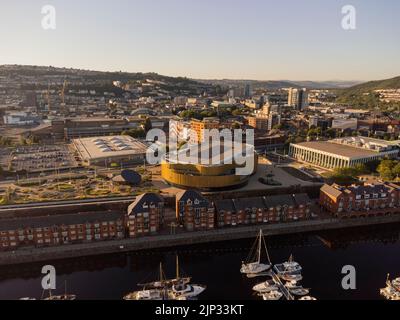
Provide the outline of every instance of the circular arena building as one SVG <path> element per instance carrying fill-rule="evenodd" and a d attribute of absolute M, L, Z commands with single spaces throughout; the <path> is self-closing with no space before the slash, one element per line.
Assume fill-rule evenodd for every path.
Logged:
<path fill-rule="evenodd" d="M 161 164 L 161 174 L 163 179 L 170 185 L 186 189 L 194 189 L 210 191 L 239 188 L 247 184 L 249 179 L 257 170 L 258 158 L 253 146 L 243 144 L 242 147 L 232 144 L 232 147 L 226 148 L 222 144 L 220 145 L 206 148 L 195 145 L 189 146 L 176 152 L 169 153 L 164 158 Z"/>

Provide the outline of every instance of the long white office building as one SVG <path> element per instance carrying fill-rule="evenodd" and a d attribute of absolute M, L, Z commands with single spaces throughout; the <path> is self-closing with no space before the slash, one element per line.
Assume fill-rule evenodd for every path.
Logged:
<path fill-rule="evenodd" d="M 295 144 L 290 145 L 289 155 L 293 158 L 299 161 L 311 164 L 328 169 L 352 167 L 358 164 L 364 164 L 371 161 L 383 159 L 387 157 L 394 158 L 399 155 L 399 141 L 391 142 L 376 139 L 355 137 L 326 141 L 318 141 Z"/>

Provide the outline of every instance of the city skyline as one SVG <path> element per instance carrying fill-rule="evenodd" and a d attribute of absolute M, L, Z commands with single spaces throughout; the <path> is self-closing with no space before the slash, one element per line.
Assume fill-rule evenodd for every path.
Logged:
<path fill-rule="evenodd" d="M 184 76 L 196 79 L 283 80 L 302 81 L 365 81 L 391 78 L 399 75 L 400 63 L 396 57 L 400 44 L 393 40 L 400 26 L 394 17 L 400 6 L 397 1 L 385 1 L 384 5 L 376 0 L 354 1 L 350 4 L 356 8 L 356 30 L 346 30 L 342 29 L 342 7 L 349 4 L 345 1 L 335 1 L 327 4 L 314 0 L 300 3 L 288 0 L 278 2 L 253 0 L 228 2 L 224 0 L 215 3 L 174 0 L 167 1 L 129 1 L 122 0 L 112 3 L 87 1 L 83 4 L 76 1 L 65 3 L 58 1 L 22 1 L 18 3 L 7 1 L 1 5 L 0 19 L 3 47 L 0 56 L 0 64 L 48 65 L 105 71 L 152 72 L 170 76 Z M 45 5 L 52 5 L 56 8 L 57 26 L 56 30 L 43 30 L 41 26 L 41 8 Z"/>

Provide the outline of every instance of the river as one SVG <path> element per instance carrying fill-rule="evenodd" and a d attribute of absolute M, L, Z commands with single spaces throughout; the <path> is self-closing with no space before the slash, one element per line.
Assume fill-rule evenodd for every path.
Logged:
<path fill-rule="evenodd" d="M 159 262 L 162 262 L 167 276 L 175 276 L 175 254 L 179 255 L 182 274 L 193 276 L 193 282 L 207 285 L 207 290 L 200 296 L 200 300 L 244 300 L 261 299 L 253 293 L 251 287 L 266 278 L 249 279 L 241 275 L 239 271 L 242 261 L 246 258 L 255 239 L 243 240 L 217 243 L 210 245 L 199 245 L 174 249 L 63 260 L 45 263 L 55 266 L 57 273 L 57 289 L 54 293 L 63 293 L 66 282 L 68 293 L 75 293 L 78 299 L 120 299 L 127 293 L 138 289 L 136 284 L 154 280 L 158 275 Z M 311 289 L 311 295 L 322 300 L 331 300 L 342 299 L 349 300 L 380 299 L 379 289 L 385 286 L 386 277 L 388 273 L 395 277 L 400 277 L 400 224 L 351 229 L 289 236 L 267 237 L 267 242 L 271 258 L 274 263 L 279 263 L 287 260 L 292 253 L 303 268 L 303 286 Z M 42 277 L 41 270 L 44 263 L 36 263 L 17 266 L 0 268 L 0 299 L 17 299 L 28 296 L 38 298 L 42 296 L 41 281 Z M 353 265 L 356 269 L 356 290 L 344 290 L 341 285 L 344 276 L 341 272 L 344 265 Z"/>

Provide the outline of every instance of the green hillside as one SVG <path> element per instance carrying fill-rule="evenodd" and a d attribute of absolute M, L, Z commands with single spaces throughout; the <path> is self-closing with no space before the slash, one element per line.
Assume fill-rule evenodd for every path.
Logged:
<path fill-rule="evenodd" d="M 337 91 L 338 97 L 337 102 L 359 108 L 369 108 L 371 109 L 378 108 L 382 110 L 391 110 L 400 108 L 400 103 L 389 103 L 381 102 L 379 98 L 379 94 L 375 93 L 374 90 L 387 89 L 400 89 L 400 76 L 391 79 L 375 81 L 372 81 L 354 86 L 346 89 L 339 90 Z"/>

